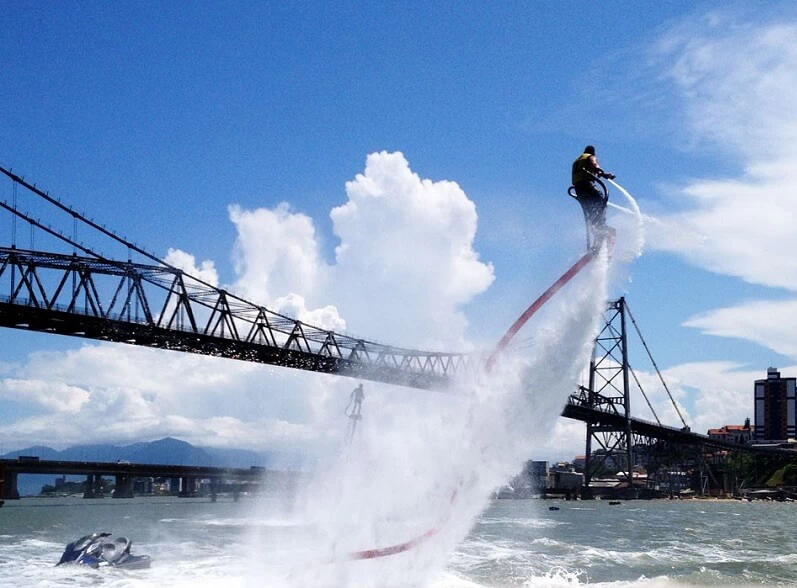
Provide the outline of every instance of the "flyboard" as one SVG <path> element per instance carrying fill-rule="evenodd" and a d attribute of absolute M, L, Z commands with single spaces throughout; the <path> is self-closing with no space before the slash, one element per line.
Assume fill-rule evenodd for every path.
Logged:
<path fill-rule="evenodd" d="M 485 365 L 485 372 L 489 374 L 497 359 L 506 348 L 520 329 L 563 287 L 569 282 L 585 267 L 598 256 L 605 241 L 610 256 L 614 245 L 615 230 L 607 226 L 603 241 L 596 240 L 584 255 L 578 260 L 557 280 L 530 305 L 511 326 L 498 343 L 490 355 Z M 434 526 L 423 533 L 405 542 L 374 549 L 350 552 L 336 559 L 339 561 L 354 561 L 380 558 L 406 552 L 419 546 L 437 534 L 450 517 L 450 513 Z M 453 493 L 450 499 L 450 505 L 454 505 L 456 501 L 459 487 Z M 608 201 L 608 190 L 602 182 L 598 181 L 603 188 Z M 572 196 L 572 191 L 567 192 Z"/>

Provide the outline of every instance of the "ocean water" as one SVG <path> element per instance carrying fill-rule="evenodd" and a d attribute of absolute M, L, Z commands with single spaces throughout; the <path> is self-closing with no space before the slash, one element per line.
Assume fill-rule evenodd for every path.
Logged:
<path fill-rule="evenodd" d="M 510 587 L 594 585 L 605 586 L 797 586 L 797 508 L 794 504 L 703 500 L 673 501 L 630 501 L 614 506 L 605 501 L 496 500 L 483 512 L 465 539 L 454 548 L 443 569 L 420 581 L 414 574 L 406 584 L 394 578 L 391 586 L 470 587 Z M 294 538 L 313 531 L 286 511 L 278 498 L 271 501 L 273 516 L 264 516 L 263 502 L 246 496 L 238 504 L 223 498 L 213 505 L 206 499 L 153 498 L 84 500 L 31 498 L 9 502 L 0 511 L 0 586 L 13 588 L 79 586 L 128 587 L 153 586 L 350 586 L 371 585 L 380 565 L 412 567 L 419 554 L 413 550 L 374 561 L 329 563 L 328 553 L 296 552 Z M 55 567 L 65 544 L 84 534 L 102 530 L 133 539 L 133 553 L 152 555 L 152 569 L 135 571 L 93 570 L 65 566 Z"/>

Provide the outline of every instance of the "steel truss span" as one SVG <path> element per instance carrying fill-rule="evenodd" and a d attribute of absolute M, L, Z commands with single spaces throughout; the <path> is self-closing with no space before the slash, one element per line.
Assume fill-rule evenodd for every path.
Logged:
<path fill-rule="evenodd" d="M 96 256 L 87 257 L 0 247 L 0 326 L 201 354 L 352 377 L 424 389 L 443 389 L 457 376 L 476 369 L 477 359 L 467 354 L 419 351 L 389 346 L 325 330 L 276 313 L 224 290 L 213 287 L 173 267 L 111 260 Z"/>
<path fill-rule="evenodd" d="M 636 463 L 644 464 L 647 471 L 647 489 L 660 490 L 660 484 L 672 485 L 673 471 L 691 470 L 699 473 L 701 493 L 705 493 L 710 479 L 714 488 L 720 487 L 719 478 L 723 462 L 712 463 L 714 454 L 751 454 L 754 459 L 769 460 L 773 465 L 793 459 L 794 452 L 788 449 L 739 444 L 717 440 L 692 432 L 685 422 L 635 322 L 634 326 L 658 374 L 663 387 L 677 411 L 683 426 L 679 428 L 662 425 L 629 362 L 626 315 L 632 318 L 624 298 L 608 303 L 603 326 L 596 337 L 589 372 L 589 386 L 579 386 L 576 393 L 570 396 L 562 413 L 564 417 L 586 422 L 586 444 L 584 474 L 585 487 L 588 491 L 594 477 L 607 467 L 619 471 L 628 483 L 628 492 L 635 493 L 633 468 Z M 655 422 L 632 417 L 630 403 L 630 385 L 632 377 L 655 418 Z M 724 475 L 722 485 L 725 490 L 729 488 Z"/>
<path fill-rule="evenodd" d="M 697 446 L 704 447 L 708 450 L 723 450 L 777 456 L 794 456 L 794 451 L 775 447 L 764 447 L 749 445 L 743 445 L 716 439 L 682 428 L 673 427 L 630 416 L 630 429 L 633 436 L 632 446 L 637 444 L 650 445 L 658 440 L 679 446 Z M 606 403 L 601 406 L 592 407 L 589 402 L 587 389 L 581 387 L 577 393 L 571 396 L 561 414 L 563 417 L 594 424 L 595 430 L 613 432 L 624 430 L 626 426 L 626 416 L 611 403 Z"/>

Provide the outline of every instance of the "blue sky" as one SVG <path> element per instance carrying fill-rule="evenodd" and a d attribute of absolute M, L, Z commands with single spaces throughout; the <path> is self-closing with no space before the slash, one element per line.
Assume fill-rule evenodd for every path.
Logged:
<path fill-rule="evenodd" d="M 300 294 L 308 312 L 333 304 L 356 335 L 397 343 L 434 344 L 421 330 L 401 332 L 374 307 L 359 312 L 354 294 L 371 275 L 336 269 L 336 248 L 343 241 L 329 212 L 349 201 L 346 183 L 363 174 L 368 154 L 401 152 L 411 170 L 426 180 L 455 182 L 474 206 L 479 223 L 471 240 L 465 223 L 459 227 L 464 245 L 478 256 L 472 280 L 444 301 L 455 324 L 436 341 L 488 347 L 537 294 L 580 254 L 583 237 L 580 210 L 566 195 L 570 162 L 587 142 L 596 145 L 600 160 L 637 199 L 643 211 L 665 223 L 649 228 L 647 248 L 622 287 L 662 369 L 671 370 L 697 429 L 738 421 L 751 414 L 752 381 L 771 365 L 794 366 L 797 344 L 783 324 L 793 317 L 797 272 L 752 212 L 733 205 L 762 195 L 777 219 L 795 218 L 787 184 L 778 184 L 793 166 L 789 147 L 796 134 L 787 102 L 794 83 L 796 10 L 792 3 L 753 2 L 719 8 L 713 3 L 419 3 L 71 3 L 9 3 L 0 24 L 4 74 L 0 80 L 0 163 L 162 256 L 176 248 L 212 265 L 219 281 L 273 301 L 290 293 Z M 35 438 L 42 424 L 76 413 L 100 386 L 76 372 L 53 369 L 48 381 L 40 366 L 64 365 L 88 352 L 81 341 L 4 331 L 5 405 L 0 428 L 8 446 Z M 199 418 L 217 435 L 215 401 L 208 400 L 207 412 L 193 414 L 165 405 L 134 412 L 148 423 L 140 429 L 107 431 L 124 440 L 182 431 L 184 419 Z M 256 240 L 268 222 L 272 237 L 282 230 L 307 230 L 311 259 L 265 261 L 259 257 L 270 242 Z M 19 382 L 30 380 L 67 386 L 74 402 L 58 403 L 42 392 L 20 392 Z M 281 426 L 311 423 L 307 406 L 263 410 Z M 106 390 L 130 387 L 128 402 L 143 407 L 141 387 L 108 380 Z M 275 267 L 265 290 L 257 290 L 257 262 Z M 770 234 L 787 249 L 797 244 L 786 226 Z M 230 377 L 252 394 L 260 386 L 238 372 Z M 462 199 L 450 197 L 455 219 L 468 213 Z M 368 231 L 349 226 L 351 243 L 367 240 Z M 746 315 L 738 307 L 750 301 L 767 302 Z M 285 269 L 284 264 L 308 264 L 300 276 Z M 719 204 L 711 195 L 736 193 Z M 7 199 L 11 185 L 3 183 L 0 194 Z"/>

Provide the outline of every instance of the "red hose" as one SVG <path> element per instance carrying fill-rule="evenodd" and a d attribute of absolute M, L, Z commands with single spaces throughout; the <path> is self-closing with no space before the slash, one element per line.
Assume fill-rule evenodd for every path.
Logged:
<path fill-rule="evenodd" d="M 450 516 L 450 512 L 444 519 L 439 522 L 438 526 L 431 528 L 424 533 L 406 542 L 382 548 L 352 552 L 348 553 L 344 559 L 351 561 L 380 558 L 404 552 L 409 550 L 421 544 L 438 533 L 440 529 L 447 521 Z M 450 500 L 451 505 L 455 504 L 459 489 L 463 483 L 460 482 L 459 486 L 452 494 Z"/>
<path fill-rule="evenodd" d="M 383 548 L 352 552 L 347 555 L 346 559 L 352 561 L 379 558 L 404 552 L 410 550 L 433 536 L 439 531 L 439 526 L 428 530 L 423 534 L 409 541 Z"/>
<path fill-rule="evenodd" d="M 526 309 L 526 310 L 513 324 L 499 342 L 488 359 L 485 366 L 485 371 L 489 373 L 498 356 L 506 347 L 516 334 L 525 324 L 554 294 L 566 284 L 597 255 L 598 248 L 591 250 L 583 256 L 566 272 Z"/>
<path fill-rule="evenodd" d="M 597 255 L 599 248 L 593 248 L 582 257 L 539 297 L 535 300 L 515 322 L 501 339 L 487 360 L 485 371 L 489 373 L 496 359 L 526 322 L 559 290 L 566 284 Z M 438 533 L 443 524 L 448 520 L 447 516 L 439 525 L 408 541 L 386 547 L 352 552 L 346 554 L 345 559 L 351 561 L 380 558 L 405 552 L 421 544 Z M 609 234 L 609 246 L 611 251 L 614 240 L 614 234 L 612 230 Z M 457 495 L 456 490 L 451 498 L 450 504 L 454 505 Z"/>

